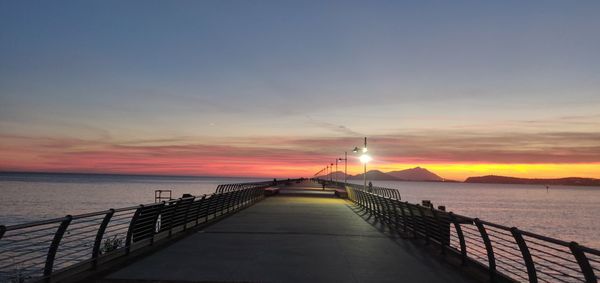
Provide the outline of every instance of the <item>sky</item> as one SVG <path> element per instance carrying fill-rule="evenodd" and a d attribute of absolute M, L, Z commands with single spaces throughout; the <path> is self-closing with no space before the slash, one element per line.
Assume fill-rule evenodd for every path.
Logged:
<path fill-rule="evenodd" d="M 349 173 L 360 173 L 363 167 L 351 151 L 366 135 L 373 160 L 367 168 L 388 171 L 422 166 L 448 179 L 462 180 L 467 177 L 492 174 L 525 177 L 560 177 L 575 176 L 600 178 L 600 18 L 599 1 L 420 1 L 0 1 L 0 171 L 25 171 L 269 177 L 309 177 L 348 151 Z"/>

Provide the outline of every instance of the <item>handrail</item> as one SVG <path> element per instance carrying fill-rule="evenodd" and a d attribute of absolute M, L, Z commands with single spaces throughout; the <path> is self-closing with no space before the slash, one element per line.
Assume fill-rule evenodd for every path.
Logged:
<path fill-rule="evenodd" d="M 331 185 L 345 188 L 351 201 L 388 223 L 391 229 L 396 229 L 397 232 L 413 238 L 422 239 L 427 243 L 435 243 L 440 249 L 444 249 L 462 259 L 463 264 L 470 263 L 484 268 L 490 273 L 491 281 L 522 282 L 597 282 L 600 274 L 600 250 L 518 229 L 511 227 L 431 208 L 431 215 L 420 205 L 401 201 L 395 198 L 385 190 L 366 189 L 361 185 L 327 181 Z M 381 204 L 384 200 L 387 205 L 374 207 L 373 202 Z"/>
<path fill-rule="evenodd" d="M 46 281 L 75 269 L 79 272 L 83 264 L 88 270 L 92 270 L 106 260 L 121 257 L 130 252 L 152 245 L 156 241 L 171 237 L 191 228 L 204 225 L 236 212 L 264 198 L 264 188 L 298 181 L 300 178 L 275 181 L 227 184 L 217 186 L 215 193 L 135 206 L 126 207 L 7 226 L 0 225 L 0 282 Z"/>

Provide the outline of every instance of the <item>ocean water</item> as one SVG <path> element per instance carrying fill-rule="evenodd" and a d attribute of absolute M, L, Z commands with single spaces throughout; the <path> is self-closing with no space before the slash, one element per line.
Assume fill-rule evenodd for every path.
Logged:
<path fill-rule="evenodd" d="M 551 186 L 548 191 L 544 186 L 522 185 L 445 183 L 422 182 L 373 181 L 373 185 L 398 189 L 403 199 L 417 204 L 424 200 L 431 200 L 435 206 L 445 205 L 448 211 L 497 223 L 565 240 L 572 240 L 591 247 L 600 248 L 600 187 Z M 75 175 L 55 174 L 26 174 L 0 173 L 0 224 L 7 225 L 64 216 L 68 214 L 77 214 L 154 202 L 154 189 L 171 189 L 174 197 L 179 197 L 184 193 L 200 195 L 214 192 L 217 184 L 262 181 L 266 179 L 188 177 L 99 175 L 79 174 Z M 362 181 L 353 181 L 361 185 Z"/>
<path fill-rule="evenodd" d="M 43 219 L 48 219 L 89 212 L 106 210 L 110 208 L 119 208 L 142 204 L 154 203 L 154 190 L 172 190 L 173 199 L 180 197 L 185 193 L 196 195 L 209 194 L 214 192 L 218 184 L 265 181 L 267 179 L 236 178 L 188 177 L 154 176 L 98 175 L 92 174 L 38 174 L 0 173 L 0 224 L 8 225 Z"/>
<path fill-rule="evenodd" d="M 397 189 L 400 193 L 402 200 L 420 204 L 422 200 L 431 200 L 434 206 L 445 205 L 447 211 L 496 223 L 564 240 L 573 241 L 594 248 L 600 248 L 600 187 L 556 186 L 550 186 L 548 191 L 545 186 L 535 185 L 489 184 L 421 182 L 373 181 L 373 186 L 378 186 Z M 351 180 L 357 184 L 363 184 L 362 181 Z"/>

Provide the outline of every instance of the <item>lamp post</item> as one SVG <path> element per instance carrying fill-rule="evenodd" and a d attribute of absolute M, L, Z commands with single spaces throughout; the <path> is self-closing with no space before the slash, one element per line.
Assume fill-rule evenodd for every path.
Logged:
<path fill-rule="evenodd" d="M 330 182 L 333 181 L 333 172 L 332 172 L 330 174 Z M 331 171 L 334 171 L 333 170 L 333 165 L 335 164 L 331 163 L 330 165 Z"/>
<path fill-rule="evenodd" d="M 345 164 L 345 169 L 344 174 L 345 172 L 344 181 L 345 186 L 347 182 L 347 152 L 344 152 L 344 158 L 338 158 L 339 161 L 342 161 L 343 160 Z"/>
<path fill-rule="evenodd" d="M 363 152 L 359 159 L 363 163 L 364 167 L 364 175 L 363 173 L 364 179 L 364 188 L 366 191 L 367 187 L 367 179 L 366 175 L 367 171 L 367 163 L 373 159 L 370 156 L 366 154 L 368 150 L 367 149 L 367 137 L 365 137 L 364 140 L 364 146 L 361 150 L 361 148 L 355 147 L 353 151 L 354 153 L 358 153 L 359 151 Z"/>
<path fill-rule="evenodd" d="M 336 173 L 335 177 L 335 181 L 338 182 L 338 172 L 337 174 L 338 170 L 338 159 L 336 159 L 335 162 L 335 175 Z"/>

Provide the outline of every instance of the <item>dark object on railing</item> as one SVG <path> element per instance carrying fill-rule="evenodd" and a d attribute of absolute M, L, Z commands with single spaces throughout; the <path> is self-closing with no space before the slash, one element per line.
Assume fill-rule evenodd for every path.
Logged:
<path fill-rule="evenodd" d="M 220 185 L 216 193 L 199 197 L 190 197 L 150 204 L 110 210 L 9 226 L 0 225 L 0 282 L 46 281 L 75 271 L 79 272 L 93 269 L 106 260 L 120 257 L 132 251 L 153 245 L 155 241 L 166 239 L 176 234 L 180 234 L 189 228 L 215 221 L 227 215 L 231 214 L 264 198 L 264 189 L 272 185 L 271 181 L 265 182 Z"/>
<path fill-rule="evenodd" d="M 155 190 L 155 203 L 156 203 L 164 201 L 168 201 L 172 200 L 172 190 Z M 163 193 L 167 195 L 165 197 L 163 194 Z"/>
<path fill-rule="evenodd" d="M 432 243 L 461 259 L 463 265 L 475 266 L 489 272 L 491 280 L 501 282 L 599 282 L 596 274 L 600 274 L 600 251 L 579 245 L 573 242 L 567 242 L 505 226 L 459 215 L 439 209 L 424 209 L 423 206 L 402 202 L 390 196 L 364 190 L 362 185 L 348 184 L 346 188 L 350 200 L 390 224 L 390 227 L 407 236 L 425 240 L 426 243 Z"/>

